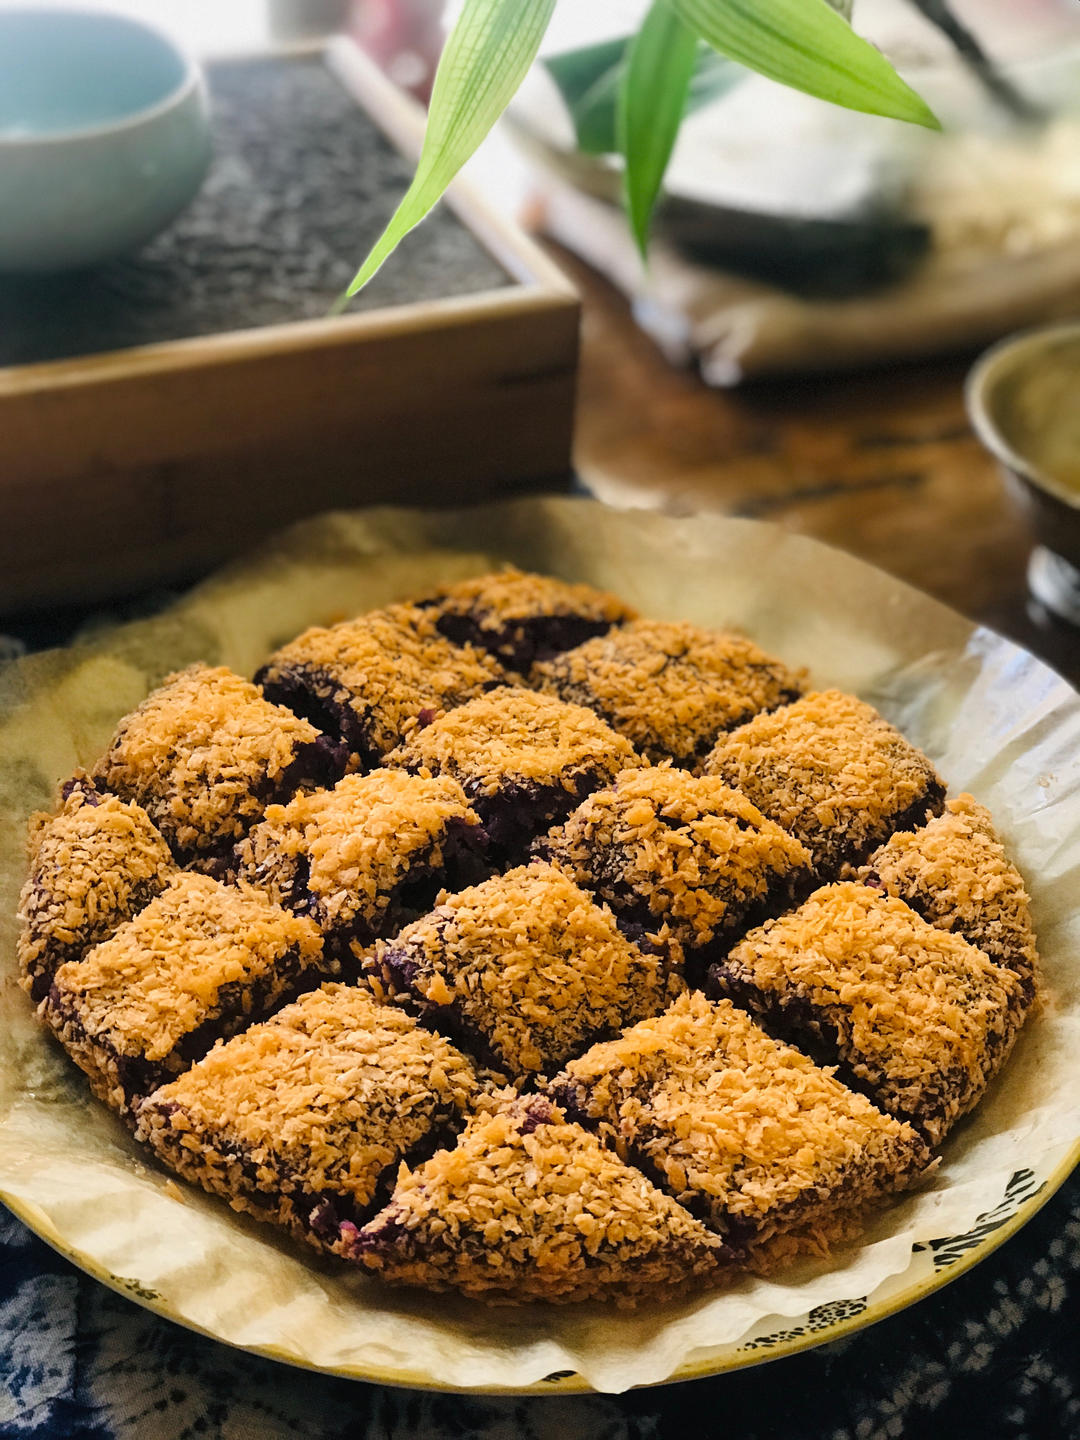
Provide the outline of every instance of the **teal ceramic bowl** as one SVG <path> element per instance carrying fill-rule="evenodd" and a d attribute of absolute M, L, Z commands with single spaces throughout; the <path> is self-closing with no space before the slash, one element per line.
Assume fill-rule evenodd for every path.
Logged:
<path fill-rule="evenodd" d="M 211 150 L 207 95 L 200 69 L 168 36 L 143 22 L 107 12 L 76 8 L 0 6 L 0 272 L 49 272 L 90 266 L 135 249 L 169 223 L 196 194 L 208 168 Z"/>

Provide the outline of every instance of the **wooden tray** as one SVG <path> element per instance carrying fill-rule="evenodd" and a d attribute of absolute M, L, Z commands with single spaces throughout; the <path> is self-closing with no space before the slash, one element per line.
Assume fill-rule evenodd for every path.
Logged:
<path fill-rule="evenodd" d="M 88 600 L 195 575 L 290 520 L 325 509 L 375 503 L 452 504 L 563 483 L 568 473 L 580 310 L 572 285 L 535 245 L 459 180 L 447 198 L 459 218 L 510 277 L 511 284 L 477 293 L 190 339 L 171 340 L 74 358 L 0 368 L 0 613 L 69 599 Z M 423 133 L 423 114 L 350 41 L 337 39 L 324 54 L 333 73 L 399 151 L 415 157 Z M 403 250 L 393 264 L 409 263 Z"/>

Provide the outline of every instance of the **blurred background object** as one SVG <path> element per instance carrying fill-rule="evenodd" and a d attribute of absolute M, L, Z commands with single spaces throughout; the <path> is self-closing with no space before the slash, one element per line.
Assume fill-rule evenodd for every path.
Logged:
<path fill-rule="evenodd" d="M 547 231 L 615 281 L 631 298 L 639 321 L 676 361 L 696 360 L 706 381 L 725 386 L 755 375 L 842 367 L 979 345 L 1021 325 L 1080 312 L 1080 12 L 1072 0 L 1033 0 L 1019 7 L 996 0 L 856 0 L 858 27 L 883 48 L 944 121 L 943 135 L 831 107 L 730 65 L 710 93 L 707 74 L 671 159 L 649 269 L 644 269 L 614 209 L 621 185 L 620 163 L 603 141 L 604 100 L 615 93 L 608 73 L 574 92 L 566 73 L 605 51 L 629 32 L 643 5 L 595 2 L 558 11 L 545 67 L 538 67 L 512 109 L 513 124 L 534 168 L 537 212 Z"/>
<path fill-rule="evenodd" d="M 1051 611 L 1080 627 L 1080 323 L 1040 329 L 1002 342 L 982 357 L 971 373 L 967 387 L 968 407 L 977 435 L 998 460 L 1005 475 L 1027 513 L 1038 543 L 1029 563 L 1028 582 L 1034 596 Z"/>

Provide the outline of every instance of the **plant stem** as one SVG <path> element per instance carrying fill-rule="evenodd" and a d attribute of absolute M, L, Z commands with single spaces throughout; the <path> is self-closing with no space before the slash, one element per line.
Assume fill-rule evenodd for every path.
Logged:
<path fill-rule="evenodd" d="M 947 0 L 911 0 L 918 10 L 948 38 L 960 56 L 991 95 L 1017 118 L 1029 121 L 1046 119 L 1044 109 L 1021 92 L 986 52 L 975 35 L 956 15 Z"/>

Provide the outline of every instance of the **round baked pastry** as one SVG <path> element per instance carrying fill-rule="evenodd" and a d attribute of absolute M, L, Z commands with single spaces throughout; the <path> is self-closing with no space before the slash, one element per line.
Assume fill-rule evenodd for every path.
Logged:
<path fill-rule="evenodd" d="M 613 595 L 510 570 L 302 635 L 269 658 L 253 683 L 221 667 L 195 666 L 170 678 L 120 724 L 101 761 L 63 786 L 57 812 L 33 819 L 18 950 L 23 984 L 44 1022 L 157 1161 L 241 1209 L 382 1283 L 455 1291 L 493 1303 L 655 1300 L 776 1268 L 806 1250 L 819 1254 L 936 1164 L 935 1149 L 1001 1070 L 1038 991 L 1038 960 L 1026 889 L 986 811 L 971 795 L 949 799 L 932 762 L 862 699 L 831 690 L 803 695 L 803 673 L 742 637 L 677 622 L 640 620 Z"/>

